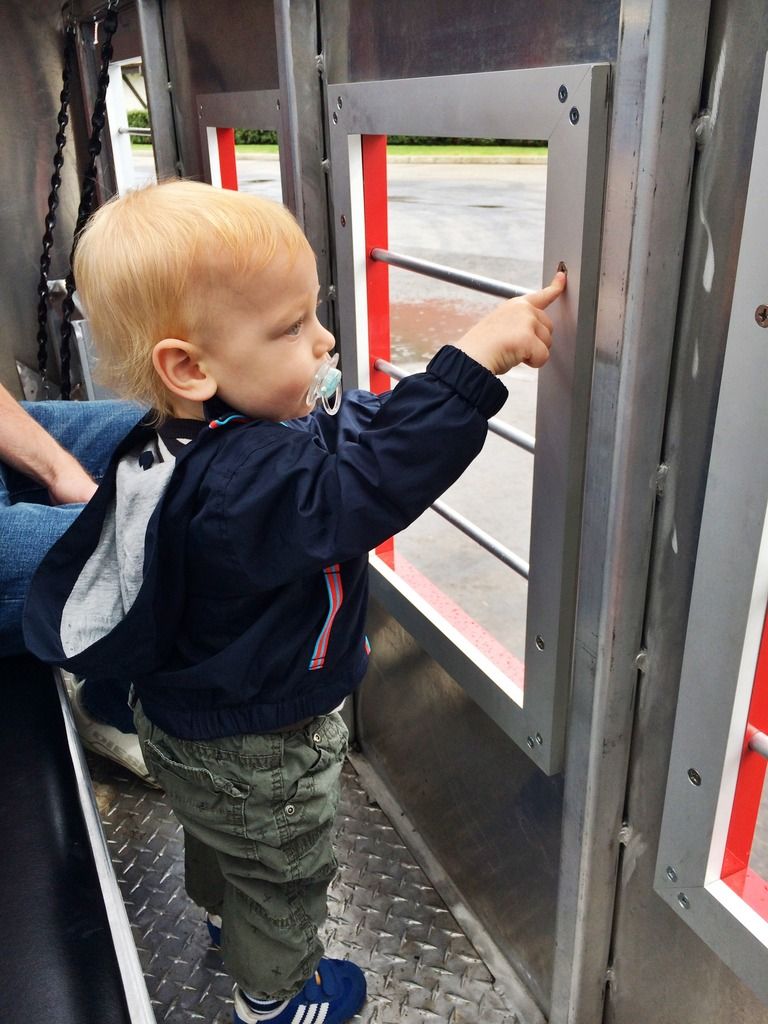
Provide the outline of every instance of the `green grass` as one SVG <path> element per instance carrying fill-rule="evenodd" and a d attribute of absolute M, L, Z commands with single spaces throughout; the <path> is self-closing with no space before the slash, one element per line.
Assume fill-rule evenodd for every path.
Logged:
<path fill-rule="evenodd" d="M 279 146 L 271 144 L 243 144 L 235 146 L 237 155 L 250 154 L 276 154 Z"/>

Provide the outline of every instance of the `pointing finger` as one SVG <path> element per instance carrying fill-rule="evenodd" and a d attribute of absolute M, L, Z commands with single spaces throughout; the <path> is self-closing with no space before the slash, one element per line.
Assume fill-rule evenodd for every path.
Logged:
<path fill-rule="evenodd" d="M 544 309 L 557 299 L 565 289 L 567 281 L 567 276 L 565 272 L 558 271 L 555 275 L 550 284 L 539 290 L 531 293 L 526 296 L 526 301 L 538 309 Z"/>

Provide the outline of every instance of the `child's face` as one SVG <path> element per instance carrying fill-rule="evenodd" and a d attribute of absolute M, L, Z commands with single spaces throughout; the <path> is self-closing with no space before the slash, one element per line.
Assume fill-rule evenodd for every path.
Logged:
<path fill-rule="evenodd" d="M 209 328 L 200 339 L 205 368 L 217 383 L 217 395 L 237 410 L 251 417 L 278 421 L 306 416 L 313 408 L 306 403 L 307 392 L 318 367 L 335 346 L 334 337 L 319 322 L 316 315 L 319 286 L 314 256 L 309 251 L 300 251 L 295 257 L 278 254 L 267 267 L 258 271 L 239 274 L 217 293 L 208 308 L 206 318 Z"/>

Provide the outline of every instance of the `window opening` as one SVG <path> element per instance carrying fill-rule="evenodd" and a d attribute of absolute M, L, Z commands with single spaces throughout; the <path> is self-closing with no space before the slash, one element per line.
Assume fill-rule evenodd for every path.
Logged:
<path fill-rule="evenodd" d="M 418 208 L 407 192 L 398 203 L 388 201 L 386 145 L 394 133 L 428 137 L 545 139 L 547 147 L 544 264 L 552 273 L 562 260 L 569 269 L 568 295 L 552 311 L 559 341 L 546 368 L 536 374 L 535 431 L 542 436 L 535 453 L 529 537 L 496 535 L 479 487 L 472 489 L 458 531 L 432 512 L 429 545 L 437 529 L 452 529 L 455 544 L 469 545 L 467 587 L 486 607 L 461 608 L 456 598 L 410 563 L 415 583 L 389 563 L 403 556 L 403 537 L 371 556 L 371 593 L 414 638 L 545 771 L 553 773 L 561 767 L 569 682 L 587 413 L 593 353 L 607 123 L 608 69 L 604 64 L 565 67 L 328 85 L 327 98 L 331 184 L 333 196 L 339 338 L 347 385 L 389 389 L 393 365 L 402 373 L 427 362 L 438 330 L 412 342 L 400 326 L 411 296 L 397 292 L 403 288 L 436 287 L 442 316 L 455 326 L 454 341 L 462 334 L 461 307 L 469 299 L 490 309 L 496 299 L 475 293 L 500 271 L 489 263 L 500 255 L 486 241 L 482 226 L 469 225 L 460 249 L 469 260 L 455 267 L 456 249 L 438 235 L 451 227 L 455 209 L 421 211 L 438 237 L 426 262 L 417 254 L 395 248 L 409 237 L 389 235 L 394 206 L 401 207 L 405 232 Z M 484 577 L 491 562 L 506 575 L 502 593 L 527 592 L 524 652 L 526 685 L 525 699 L 509 658 L 521 666 L 523 628 L 515 638 L 507 632 L 510 622 L 521 619 L 516 609 L 504 610 Z M 492 435 L 488 450 L 498 442 L 531 461 L 532 432 L 514 424 L 522 449 Z M 492 287 L 498 296 L 528 288 L 506 268 L 505 279 Z M 476 215 L 498 216 L 494 197 L 470 202 Z M 417 317 L 444 332 L 419 297 Z M 511 425 L 499 416 L 500 432 L 512 435 Z M 530 284 L 537 288 L 546 274 L 530 275 Z M 466 559 L 441 557 L 441 568 Z M 478 629 L 489 643 L 485 651 L 477 643 Z M 501 255 L 508 255 L 512 243 L 508 232 Z M 494 612 L 502 624 L 481 620 Z M 510 561 L 524 571 L 520 576 L 505 563 Z M 422 558 L 426 542 L 413 547 Z M 453 492 L 440 500 L 450 508 Z M 532 563 L 526 585 L 524 562 Z M 441 608 L 431 599 L 439 593 Z"/>
<path fill-rule="evenodd" d="M 276 133 L 249 129 L 210 127 L 206 130 L 212 185 L 258 195 L 277 202 L 283 201 L 278 145 L 276 139 Z M 255 142 L 251 140 L 265 137 L 269 139 L 274 138 L 274 142 Z"/>
<path fill-rule="evenodd" d="M 107 113 L 118 194 L 122 194 L 131 189 L 156 181 L 155 159 L 150 118 L 148 109 L 142 59 L 135 57 L 112 63 L 110 67 L 110 83 L 107 93 Z"/>
<path fill-rule="evenodd" d="M 456 339 L 503 298 L 539 287 L 542 281 L 546 187 L 546 143 L 536 150 L 539 158 L 513 163 L 496 153 L 492 162 L 477 158 L 476 140 L 462 138 L 435 158 L 428 148 L 421 153 L 432 163 L 400 158 L 400 146 L 370 138 L 364 142 L 366 192 L 386 189 L 386 211 L 368 211 L 368 220 L 381 243 L 370 253 L 378 265 L 369 272 L 379 278 L 372 305 L 389 300 L 389 323 L 379 322 L 380 312 L 368 307 L 377 349 L 390 357 L 377 359 L 373 388 L 388 389 L 395 380 L 422 369 L 440 346 Z M 521 698 L 524 673 L 525 635 L 537 372 L 521 365 L 503 377 L 511 395 L 490 430 L 483 452 L 456 484 L 423 516 L 377 553 L 510 678 L 512 691 Z M 386 146 L 386 173 L 375 168 Z"/>

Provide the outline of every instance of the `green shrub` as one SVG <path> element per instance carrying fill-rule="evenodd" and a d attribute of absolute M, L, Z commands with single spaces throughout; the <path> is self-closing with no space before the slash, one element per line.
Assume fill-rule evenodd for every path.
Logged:
<path fill-rule="evenodd" d="M 387 140 L 389 145 L 422 145 L 427 146 L 431 145 L 494 146 L 528 146 L 532 147 L 546 145 L 546 143 L 538 140 L 519 140 L 475 138 L 458 138 L 423 136 L 412 136 L 390 135 Z"/>
<path fill-rule="evenodd" d="M 149 128 L 150 126 L 148 111 L 143 110 L 134 110 L 128 112 L 127 118 L 129 127 L 134 127 Z M 151 137 L 140 135 L 130 135 L 131 143 L 151 145 Z"/>
<path fill-rule="evenodd" d="M 248 144 L 266 144 L 277 145 L 277 131 L 269 130 L 239 129 L 235 129 L 235 145 Z"/>

